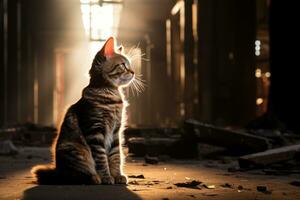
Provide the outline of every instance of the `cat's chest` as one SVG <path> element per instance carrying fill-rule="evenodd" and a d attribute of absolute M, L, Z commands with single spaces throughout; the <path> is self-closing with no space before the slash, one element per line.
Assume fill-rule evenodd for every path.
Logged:
<path fill-rule="evenodd" d="M 99 119 L 106 120 L 104 119 L 113 120 L 117 120 L 117 121 L 121 120 L 122 116 L 122 111 L 123 105 L 121 104 L 110 105 L 102 104 L 94 104 L 92 107 L 91 111 L 89 113 L 91 117 L 93 116 L 98 118 Z"/>

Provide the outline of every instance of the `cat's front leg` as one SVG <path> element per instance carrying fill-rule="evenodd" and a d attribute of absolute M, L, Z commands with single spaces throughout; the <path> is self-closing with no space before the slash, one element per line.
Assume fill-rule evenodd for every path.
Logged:
<path fill-rule="evenodd" d="M 127 176 L 122 172 L 123 162 L 123 157 L 122 150 L 119 143 L 119 135 L 118 131 L 115 131 L 113 139 L 114 139 L 112 145 L 111 144 L 111 149 L 108 156 L 109 161 L 110 171 L 111 174 L 114 178 L 116 184 L 127 184 Z"/>
<path fill-rule="evenodd" d="M 93 135 L 91 135 L 86 138 L 92 152 L 92 155 L 94 159 L 96 166 L 96 170 L 99 175 L 101 179 L 101 183 L 104 184 L 114 184 L 114 179 L 111 175 L 109 167 L 109 162 L 108 158 L 104 144 L 104 138 L 103 134 L 99 133 Z"/>

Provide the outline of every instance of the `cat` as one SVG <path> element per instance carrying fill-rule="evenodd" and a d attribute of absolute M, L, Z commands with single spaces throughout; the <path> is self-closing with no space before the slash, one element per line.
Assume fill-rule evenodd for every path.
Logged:
<path fill-rule="evenodd" d="M 90 81 L 87 87 L 83 89 L 81 99 L 70 107 L 67 111 L 61 126 L 60 131 L 53 143 L 53 164 L 47 165 L 39 165 L 32 168 L 31 172 L 36 178 L 38 184 L 127 184 L 127 177 L 123 171 L 123 166 L 124 158 L 122 148 L 122 135 L 126 120 L 125 108 L 127 103 L 121 90 L 133 82 L 135 75 L 129 60 L 124 53 L 122 45 L 115 52 L 115 39 L 111 36 L 105 43 L 101 50 L 96 54 L 89 72 L 90 76 Z"/>

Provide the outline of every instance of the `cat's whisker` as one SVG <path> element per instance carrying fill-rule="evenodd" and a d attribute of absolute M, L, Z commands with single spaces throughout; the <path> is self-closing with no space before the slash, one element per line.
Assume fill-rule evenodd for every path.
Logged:
<path fill-rule="evenodd" d="M 140 92 L 141 93 L 140 89 L 136 81 L 134 81 L 135 88 L 136 94 L 137 96 Z"/>
<path fill-rule="evenodd" d="M 137 77 L 133 80 L 132 84 L 133 82 L 134 87 L 135 87 L 137 92 L 140 93 L 143 91 L 144 91 L 145 87 L 145 81 L 138 77 Z"/>
<path fill-rule="evenodd" d="M 132 87 L 133 95 L 136 96 L 138 95 L 138 90 L 135 82 L 133 81 L 132 83 Z"/>
<path fill-rule="evenodd" d="M 135 79 L 140 82 L 143 83 L 147 82 L 146 81 L 140 77 L 136 77 Z"/>
<path fill-rule="evenodd" d="M 133 96 L 137 96 L 135 94 L 135 89 L 134 91 L 133 86 L 132 83 L 129 87 L 130 94 L 131 92 Z"/>
<path fill-rule="evenodd" d="M 149 62 L 151 60 L 148 58 L 140 58 L 144 61 Z"/>
<path fill-rule="evenodd" d="M 127 54 L 130 58 L 132 52 L 135 47 L 133 46 L 132 46 L 127 53 Z"/>
<path fill-rule="evenodd" d="M 146 81 L 139 77 L 137 77 L 135 78 L 137 83 L 144 87 L 146 85 Z"/>

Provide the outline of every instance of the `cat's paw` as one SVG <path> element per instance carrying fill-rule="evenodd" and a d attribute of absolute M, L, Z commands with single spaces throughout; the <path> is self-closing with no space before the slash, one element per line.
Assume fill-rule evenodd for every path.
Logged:
<path fill-rule="evenodd" d="M 101 180 L 99 176 L 100 175 L 93 175 L 91 178 L 92 184 L 101 184 Z"/>
<path fill-rule="evenodd" d="M 113 177 L 111 176 L 103 176 L 105 177 L 101 177 L 101 180 L 102 184 L 110 185 L 115 183 L 115 181 Z"/>
<path fill-rule="evenodd" d="M 124 175 L 119 175 L 115 177 L 115 183 L 118 184 L 127 184 L 127 177 Z"/>

